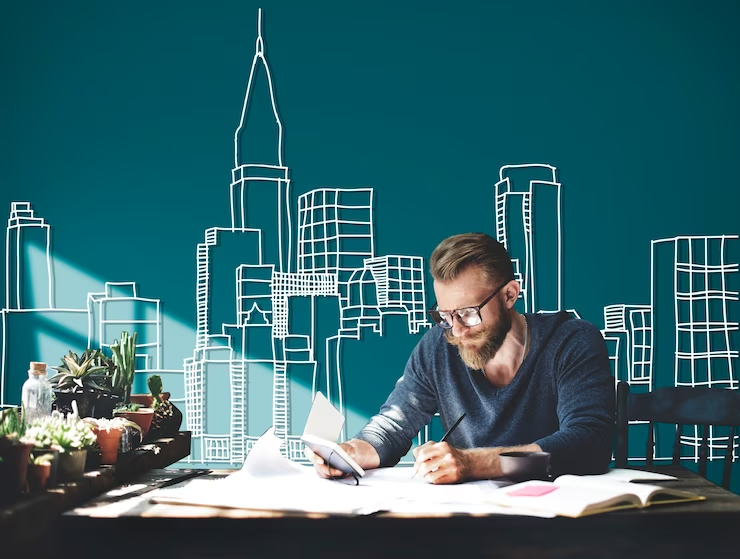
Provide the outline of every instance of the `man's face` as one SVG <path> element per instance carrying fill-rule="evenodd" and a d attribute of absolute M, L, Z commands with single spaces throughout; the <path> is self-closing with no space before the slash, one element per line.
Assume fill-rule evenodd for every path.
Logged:
<path fill-rule="evenodd" d="M 468 367 L 478 370 L 494 357 L 502 345 L 512 325 L 511 316 L 503 301 L 503 296 L 499 293 L 479 311 L 482 321 L 480 325 L 472 327 L 465 327 L 455 318 L 452 323 L 452 329 L 446 331 L 445 335 L 448 342 L 458 347 L 461 358 Z M 434 285 L 438 308 L 445 310 L 451 310 L 478 305 L 488 297 L 495 288 L 477 268 L 468 268 L 453 281 L 443 283 L 435 280 Z"/>

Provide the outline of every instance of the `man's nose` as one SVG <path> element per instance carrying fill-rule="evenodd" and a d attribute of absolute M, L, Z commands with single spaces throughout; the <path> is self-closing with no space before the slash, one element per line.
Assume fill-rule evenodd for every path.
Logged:
<path fill-rule="evenodd" d="M 465 334 L 468 329 L 466 326 L 462 325 L 458 317 L 455 315 L 452 319 L 452 332 L 454 336 L 459 337 Z"/>

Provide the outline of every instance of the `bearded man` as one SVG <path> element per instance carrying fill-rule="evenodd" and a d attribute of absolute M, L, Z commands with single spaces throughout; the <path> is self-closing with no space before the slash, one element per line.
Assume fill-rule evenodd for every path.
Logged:
<path fill-rule="evenodd" d="M 552 475 L 598 473 L 605 470 L 610 460 L 613 438 L 615 397 L 607 350 L 603 337 L 594 325 L 563 312 L 548 314 L 520 314 L 513 308 L 521 292 L 508 254 L 502 244 L 484 233 L 455 235 L 442 241 L 432 254 L 430 265 L 437 300 L 429 315 L 438 325 L 425 334 L 411 355 L 404 371 L 384 405 L 355 438 L 341 445 L 365 469 L 395 465 L 408 451 L 421 428 L 438 412 L 445 431 L 465 412 L 465 418 L 444 442 L 429 442 L 414 450 L 417 473 L 431 483 L 440 484 L 502 476 L 498 456 L 503 452 L 515 450 L 550 452 Z M 328 467 L 320 457 L 312 457 L 318 473 L 324 477 L 340 477 L 343 473 Z"/>

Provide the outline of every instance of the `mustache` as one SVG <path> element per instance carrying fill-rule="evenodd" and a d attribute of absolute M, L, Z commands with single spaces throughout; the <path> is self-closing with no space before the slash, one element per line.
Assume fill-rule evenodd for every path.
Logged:
<path fill-rule="evenodd" d="M 490 334 L 490 330 L 486 328 L 483 328 L 471 334 L 468 334 L 465 339 L 470 342 L 477 342 L 487 338 Z M 457 346 L 461 344 L 461 338 L 454 335 L 451 329 L 444 331 L 445 338 L 451 345 Z"/>

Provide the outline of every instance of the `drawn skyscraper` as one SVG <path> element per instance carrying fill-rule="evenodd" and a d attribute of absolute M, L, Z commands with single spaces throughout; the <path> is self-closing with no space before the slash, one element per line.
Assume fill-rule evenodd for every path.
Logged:
<path fill-rule="evenodd" d="M 738 389 L 737 352 L 738 343 L 737 302 L 738 263 L 729 260 L 730 243 L 736 243 L 737 236 L 684 236 L 651 241 L 651 295 L 655 330 L 656 352 L 655 371 L 673 371 L 674 379 L 663 378 L 659 384 L 682 386 L 704 386 Z M 665 359 L 668 353 L 662 351 L 662 347 L 674 347 L 672 364 Z"/>
<path fill-rule="evenodd" d="M 605 328 L 602 332 L 608 344 L 615 344 L 610 349 L 610 355 L 614 368 L 615 384 L 621 381 L 626 381 L 633 385 L 643 385 L 645 391 L 649 391 L 652 385 L 653 359 L 652 313 L 650 305 L 634 305 L 614 304 L 604 308 Z"/>
<path fill-rule="evenodd" d="M 53 293 L 52 289 L 50 248 L 51 244 L 51 229 L 44 219 L 36 216 L 29 202 L 12 202 L 8 223 L 6 241 L 6 309 L 53 309 Z"/>
<path fill-rule="evenodd" d="M 382 334 L 382 314 L 407 314 L 410 332 L 416 333 L 426 324 L 423 261 L 420 257 L 375 256 L 372 189 L 316 189 L 298 197 L 298 252 L 293 256 L 289 170 L 283 159 L 283 127 L 276 103 L 271 71 L 266 59 L 260 9 L 256 45 L 239 124 L 234 135 L 235 165 L 230 186 L 231 226 L 209 228 L 197 251 L 197 334 L 193 357 L 185 360 L 186 419 L 194 441 L 190 461 L 240 463 L 268 426 L 287 444 L 280 450 L 293 459 L 304 460 L 292 398 L 298 384 L 311 384 L 311 394 L 320 388 L 343 410 L 340 338 L 357 338 L 363 326 Z M 372 301 L 353 302 L 350 284 L 361 282 L 373 294 Z M 235 297 L 231 309 L 213 304 L 214 294 L 233 290 Z M 228 405 L 213 405 L 214 398 L 222 398 L 228 394 Z M 266 402 L 272 403 L 272 415 L 263 414 Z M 306 413 L 310 404 L 309 393 L 297 391 L 306 397 Z M 230 244 L 239 250 L 229 252 L 224 248 Z M 324 364 L 321 376 L 317 364 Z"/>
<path fill-rule="evenodd" d="M 495 186 L 496 237 L 507 249 L 513 261 L 517 278 L 521 284 L 525 312 L 555 311 L 562 309 L 562 274 L 561 185 L 557 180 L 555 167 L 542 164 L 510 165 L 501 167 L 499 179 Z"/>
<path fill-rule="evenodd" d="M 264 236 L 261 242 L 262 258 L 264 262 L 274 263 L 278 272 L 290 272 L 291 246 L 291 235 L 289 207 L 289 171 L 283 162 L 283 127 L 277 107 L 271 72 L 265 56 L 265 46 L 262 34 L 261 9 L 258 16 L 257 39 L 239 124 L 234 135 L 234 165 L 230 187 L 232 228 L 245 230 L 249 228 L 277 234 Z M 268 99 L 271 111 L 267 113 L 263 110 Z M 259 93 L 268 94 L 263 100 L 259 98 Z M 270 118 L 261 118 L 267 114 Z"/>

